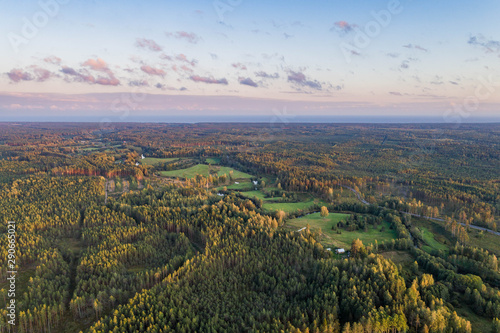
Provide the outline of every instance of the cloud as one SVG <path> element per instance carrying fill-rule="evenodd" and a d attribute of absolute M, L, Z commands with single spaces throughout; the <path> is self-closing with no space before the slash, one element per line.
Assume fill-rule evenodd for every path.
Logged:
<path fill-rule="evenodd" d="M 400 68 L 404 69 L 408 69 L 409 67 L 409 61 L 407 60 L 405 60 L 401 63 Z"/>
<path fill-rule="evenodd" d="M 48 70 L 39 67 L 35 67 L 34 70 L 35 75 L 38 82 L 44 82 L 54 75 L 53 73 Z"/>
<path fill-rule="evenodd" d="M 105 72 L 110 72 L 108 66 L 104 60 L 100 58 L 96 58 L 98 59 L 88 59 L 81 65 L 89 67 L 93 70 Z"/>
<path fill-rule="evenodd" d="M 471 36 L 468 41 L 468 44 L 478 47 L 482 48 L 486 53 L 498 53 L 500 56 L 500 41 L 494 40 L 489 40 L 482 35 L 480 34 L 475 36 Z"/>
<path fill-rule="evenodd" d="M 194 44 L 198 43 L 201 39 L 199 36 L 194 33 L 190 33 L 185 31 L 178 31 L 174 33 L 168 32 L 165 33 L 167 37 L 173 37 L 178 39 L 182 39 Z"/>
<path fill-rule="evenodd" d="M 306 78 L 304 74 L 300 72 L 296 72 L 290 71 L 290 73 L 288 77 L 288 81 L 291 81 L 299 83 L 305 82 Z"/>
<path fill-rule="evenodd" d="M 103 85 L 107 85 L 116 86 L 120 84 L 120 81 L 113 76 L 112 76 L 108 78 L 103 77 L 99 77 L 95 82 L 97 84 Z"/>
<path fill-rule="evenodd" d="M 450 81 L 448 82 L 454 85 L 460 85 L 456 82 L 454 81 Z"/>
<path fill-rule="evenodd" d="M 84 62 L 82 66 L 88 67 L 93 70 L 105 73 L 109 76 L 107 77 L 101 77 L 101 76 L 94 80 L 95 84 L 104 85 L 116 86 L 120 84 L 120 82 L 109 68 L 106 62 L 100 58 L 96 59 L 89 59 Z M 92 80 L 88 81 L 92 83 Z"/>
<path fill-rule="evenodd" d="M 301 72 L 299 72 L 289 71 L 288 80 L 288 81 L 296 84 L 302 86 L 306 86 L 317 90 L 321 90 L 322 88 L 321 84 L 317 81 L 313 81 L 307 80 L 305 75 Z"/>
<path fill-rule="evenodd" d="M 240 84 L 245 85 L 251 86 L 254 87 L 258 87 L 258 84 L 254 82 L 251 78 L 240 78 L 239 81 Z"/>
<path fill-rule="evenodd" d="M 283 37 L 284 35 L 285 39 L 288 39 L 295 36 L 285 33 L 283 33 Z"/>
<path fill-rule="evenodd" d="M 146 73 L 150 75 L 162 76 L 162 78 L 165 74 L 165 71 L 161 69 L 152 67 L 147 65 L 143 65 L 142 67 L 141 65 L 141 70 Z"/>
<path fill-rule="evenodd" d="M 79 72 L 72 68 L 71 67 L 63 66 L 61 72 L 69 76 L 74 78 L 74 81 L 87 83 L 94 84 L 116 86 L 120 84 L 120 82 L 113 74 L 109 69 L 103 71 L 107 73 L 109 77 L 98 77 L 97 79 L 92 75 L 88 74 L 85 70 L 83 72 Z"/>
<path fill-rule="evenodd" d="M 339 21 L 335 22 L 333 27 L 329 30 L 332 31 L 336 31 L 342 34 L 346 34 L 354 31 L 356 27 L 359 27 L 355 24 L 351 24 L 345 21 Z"/>
<path fill-rule="evenodd" d="M 95 83 L 95 79 L 92 75 L 86 74 L 82 74 L 78 72 L 74 69 L 70 67 L 64 66 L 63 66 L 61 70 L 61 72 L 74 78 L 75 81 L 82 82 L 91 83 L 91 84 Z"/>
<path fill-rule="evenodd" d="M 393 91 L 389 92 L 389 94 L 397 96 L 403 96 L 403 94 L 399 92 L 396 92 Z"/>
<path fill-rule="evenodd" d="M 80 75 L 79 73 L 74 70 L 74 69 L 69 67 L 63 66 L 61 70 L 62 73 L 74 76 L 76 76 Z"/>
<path fill-rule="evenodd" d="M 410 43 L 411 44 L 403 45 L 403 47 L 410 49 L 416 49 L 424 52 L 428 52 L 428 49 L 425 48 L 419 45 L 414 45 Z"/>
<path fill-rule="evenodd" d="M 14 82 L 26 81 L 30 81 L 33 80 L 33 76 L 31 74 L 20 69 L 12 69 L 10 72 L 6 73 L 10 79 Z"/>
<path fill-rule="evenodd" d="M 260 71 L 255 73 L 256 76 L 264 78 L 275 79 L 279 78 L 279 73 L 269 74 L 263 71 Z"/>
<path fill-rule="evenodd" d="M 159 89 L 164 89 L 165 87 L 166 86 L 160 83 L 158 83 L 154 86 Z"/>
<path fill-rule="evenodd" d="M 136 87 L 149 86 L 149 83 L 145 80 L 133 80 L 128 83 L 129 86 Z"/>
<path fill-rule="evenodd" d="M 198 61 L 194 59 L 190 60 L 189 60 L 186 55 L 182 54 L 179 54 L 175 56 L 175 59 L 181 62 L 185 62 L 189 64 L 194 67 L 195 65 L 196 67 L 197 62 Z"/>
<path fill-rule="evenodd" d="M 387 53 L 386 55 L 389 57 L 394 58 L 398 58 L 400 54 L 398 53 Z"/>
<path fill-rule="evenodd" d="M 43 59 L 46 62 L 52 64 L 58 65 L 61 63 L 62 59 L 53 55 L 51 56 L 49 56 Z"/>
<path fill-rule="evenodd" d="M 162 47 L 157 44 L 154 40 L 142 38 L 137 38 L 136 40 L 136 44 L 135 44 L 137 47 L 147 49 L 151 51 L 156 52 L 162 51 Z"/>
<path fill-rule="evenodd" d="M 247 68 L 244 64 L 240 63 L 234 63 L 231 65 L 235 68 L 243 70 L 247 70 Z"/>
<path fill-rule="evenodd" d="M 215 79 L 212 77 L 203 77 L 195 75 L 193 76 L 191 76 L 190 79 L 195 82 L 202 82 L 210 84 L 222 84 L 227 85 L 228 83 L 227 79 L 225 78 L 219 79 Z"/>
<path fill-rule="evenodd" d="M 160 55 L 160 58 L 166 60 L 170 61 L 174 59 L 170 56 L 163 53 Z"/>

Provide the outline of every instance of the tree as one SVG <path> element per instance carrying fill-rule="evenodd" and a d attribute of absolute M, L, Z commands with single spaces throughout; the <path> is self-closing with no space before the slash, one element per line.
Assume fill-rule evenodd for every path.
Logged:
<path fill-rule="evenodd" d="M 353 239 L 351 246 L 351 253 L 352 257 L 360 257 L 366 254 L 366 250 L 361 240 L 359 238 L 354 240 Z"/>
<path fill-rule="evenodd" d="M 322 206 L 321 209 L 321 217 L 325 218 L 328 217 L 329 213 L 329 212 L 326 206 Z"/>

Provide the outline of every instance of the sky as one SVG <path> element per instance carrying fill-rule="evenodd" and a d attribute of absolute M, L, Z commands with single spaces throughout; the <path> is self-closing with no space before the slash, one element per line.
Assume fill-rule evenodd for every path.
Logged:
<path fill-rule="evenodd" d="M 21 120 L 65 120 L 78 119 L 120 121 L 158 121 L 191 117 L 207 120 L 240 117 L 274 117 L 292 119 L 316 119 L 320 117 L 382 117 L 431 118 L 446 122 L 489 120 L 500 118 L 500 0 L 470 1 L 392 0 L 388 1 L 210 0 L 175 1 L 53 0 L 28 1 L 20 0 L 0 0 L 0 121 Z"/>

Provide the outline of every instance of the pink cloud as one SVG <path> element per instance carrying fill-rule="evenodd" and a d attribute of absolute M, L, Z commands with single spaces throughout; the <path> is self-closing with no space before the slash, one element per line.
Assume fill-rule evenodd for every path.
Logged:
<path fill-rule="evenodd" d="M 88 74 L 84 69 L 83 73 L 79 72 L 72 68 L 64 66 L 61 70 L 61 72 L 69 76 L 74 77 L 74 81 L 87 83 L 94 84 L 116 86 L 120 84 L 120 82 L 113 74 L 110 70 L 104 70 L 110 77 L 98 77 L 97 79 L 92 75 Z"/>
<path fill-rule="evenodd" d="M 162 51 L 162 47 L 157 44 L 154 40 L 142 38 L 137 38 L 136 43 L 136 45 L 137 47 L 147 49 L 151 51 L 156 52 Z"/>
<path fill-rule="evenodd" d="M 110 78 L 99 77 L 95 82 L 96 84 L 105 85 L 116 86 L 120 84 L 120 81 L 113 76 L 108 77 Z"/>
<path fill-rule="evenodd" d="M 99 58 L 95 59 L 88 59 L 81 65 L 89 67 L 94 70 L 99 71 L 108 72 L 110 71 L 107 64 L 106 63 L 103 59 Z"/>
<path fill-rule="evenodd" d="M 160 55 L 161 60 L 162 59 L 171 61 L 172 59 L 172 57 L 163 53 Z"/>
<path fill-rule="evenodd" d="M 78 72 L 74 69 L 70 67 L 64 66 L 63 66 L 61 70 L 61 72 L 72 77 L 74 77 L 74 80 L 80 82 L 93 83 L 91 84 L 95 83 L 95 79 L 92 75 L 88 74 L 83 74 Z"/>
<path fill-rule="evenodd" d="M 355 24 L 351 24 L 345 21 L 338 21 L 334 23 L 334 27 L 330 30 L 335 30 L 346 34 L 352 32 L 358 26 Z"/>
<path fill-rule="evenodd" d="M 13 81 L 16 82 L 25 81 L 29 81 L 33 80 L 33 78 L 31 74 L 20 69 L 12 69 L 11 71 L 7 73 L 8 77 Z"/>
<path fill-rule="evenodd" d="M 46 62 L 52 64 L 59 65 L 61 62 L 61 58 L 57 57 L 53 55 L 48 57 L 47 57 L 43 59 Z"/>
<path fill-rule="evenodd" d="M 227 85 L 228 83 L 227 79 L 225 78 L 219 79 L 215 79 L 212 77 L 203 77 L 195 75 L 193 76 L 191 76 L 190 79 L 196 82 L 202 82 L 210 84 L 222 84 Z"/>
<path fill-rule="evenodd" d="M 167 37 L 174 37 L 178 39 L 182 39 L 186 40 L 191 43 L 195 44 L 199 42 L 200 38 L 199 36 L 194 33 L 190 33 L 185 31 L 178 31 L 174 33 L 165 32 L 167 33 L 165 33 Z"/>
<path fill-rule="evenodd" d="M 37 67 L 35 67 L 34 71 L 36 78 L 38 82 L 44 82 L 54 75 L 53 74 L 53 73 L 43 68 Z"/>
<path fill-rule="evenodd" d="M 240 63 L 234 63 L 231 65 L 235 68 L 243 70 L 247 70 L 247 68 L 244 64 Z"/>
<path fill-rule="evenodd" d="M 165 75 L 165 71 L 161 69 L 152 67 L 147 65 L 143 65 L 142 67 L 141 65 L 141 70 L 146 73 L 150 75 L 164 76 Z"/>
<path fill-rule="evenodd" d="M 181 62 L 185 62 L 189 64 L 194 67 L 196 65 L 197 61 L 195 59 L 191 60 L 188 59 L 186 55 L 182 54 L 177 54 L 179 55 L 176 55 L 175 59 Z"/>
<path fill-rule="evenodd" d="M 306 86 L 317 90 L 321 90 L 322 88 L 321 84 L 317 81 L 315 81 L 307 80 L 305 75 L 301 72 L 299 72 L 289 71 L 288 80 L 288 81 L 296 84 L 302 86 Z"/>

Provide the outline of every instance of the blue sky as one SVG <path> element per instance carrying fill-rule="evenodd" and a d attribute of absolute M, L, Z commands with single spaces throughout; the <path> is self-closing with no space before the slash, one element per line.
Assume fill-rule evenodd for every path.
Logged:
<path fill-rule="evenodd" d="M 0 26 L 3 36 L 0 41 L 0 119 L 11 119 L 16 115 L 44 117 L 59 115 L 115 114 L 126 111 L 137 117 L 188 114 L 211 115 L 238 114 L 249 116 L 285 109 L 297 115 L 424 116 L 449 117 L 450 112 L 461 118 L 498 116 L 500 103 L 500 22 L 497 17 L 500 10 L 500 1 L 487 0 L 479 2 L 465 1 L 271 1 L 228 0 L 188 1 L 101 1 L 59 0 L 25 1 L 3 0 Z"/>

